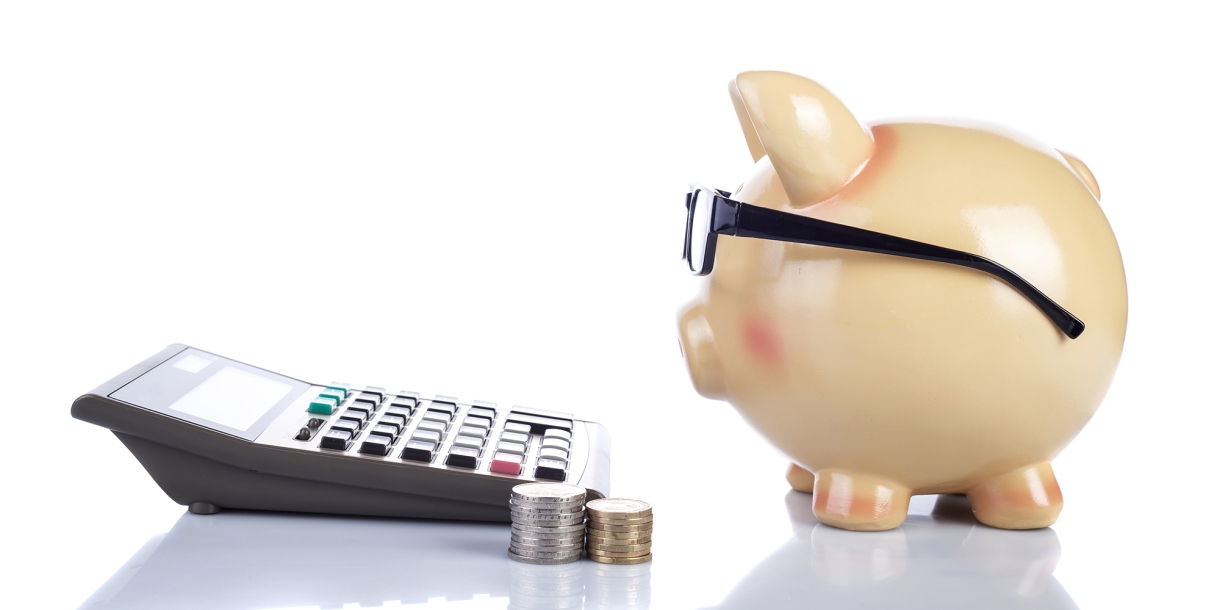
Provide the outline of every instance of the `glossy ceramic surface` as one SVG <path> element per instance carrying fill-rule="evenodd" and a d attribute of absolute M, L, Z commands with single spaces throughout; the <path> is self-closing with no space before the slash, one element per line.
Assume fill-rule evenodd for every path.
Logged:
<path fill-rule="evenodd" d="M 695 300 L 680 314 L 680 340 L 695 387 L 702 395 L 731 402 L 751 424 L 805 472 L 789 473 L 795 488 L 814 492 L 814 510 L 822 522 L 846 529 L 887 530 L 902 523 L 912 494 L 965 493 L 980 521 L 1000 528 L 1040 528 L 1055 522 L 1063 501 L 1049 463 L 1089 421 L 1108 389 L 1122 351 L 1127 317 L 1126 283 L 1119 248 L 1099 204 L 1097 182 L 1081 161 L 1023 137 L 990 128 L 927 123 L 860 124 L 833 95 L 812 81 L 780 72 L 752 72 L 738 76 L 729 89 L 756 165 L 752 176 L 732 195 L 735 200 L 984 255 L 1018 273 L 1084 322 L 1088 330 L 1077 340 L 1068 339 L 1013 287 L 975 271 L 927 262 L 813 246 L 720 236 L 715 266 Z"/>

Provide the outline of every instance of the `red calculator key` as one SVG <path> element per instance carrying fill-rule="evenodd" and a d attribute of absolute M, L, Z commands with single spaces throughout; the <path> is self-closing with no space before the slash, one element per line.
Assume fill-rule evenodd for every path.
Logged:
<path fill-rule="evenodd" d="M 497 452 L 492 461 L 490 468 L 491 472 L 519 476 L 521 472 L 523 456 L 507 453 Z"/>

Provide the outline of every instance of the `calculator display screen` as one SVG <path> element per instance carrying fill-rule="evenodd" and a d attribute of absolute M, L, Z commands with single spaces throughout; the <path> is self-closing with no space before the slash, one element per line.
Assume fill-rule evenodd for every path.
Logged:
<path fill-rule="evenodd" d="M 192 348 L 187 348 L 111 394 L 111 398 L 155 412 L 248 440 L 253 440 L 281 413 L 311 386 L 307 383 Z"/>
<path fill-rule="evenodd" d="M 230 366 L 225 366 L 167 407 L 172 410 L 191 415 L 231 428 L 244 431 L 248 429 L 292 390 L 293 386 L 268 377 L 255 374 Z"/>

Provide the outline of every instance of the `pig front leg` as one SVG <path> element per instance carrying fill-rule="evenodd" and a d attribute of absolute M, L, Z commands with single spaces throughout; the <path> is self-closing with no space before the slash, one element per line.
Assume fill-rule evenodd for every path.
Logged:
<path fill-rule="evenodd" d="M 1047 527 L 1055 522 L 1062 508 L 1062 494 L 1049 463 L 1041 463 L 1016 470 L 987 481 L 971 490 L 967 494 L 975 516 L 980 522 L 993 527 L 1005 529 L 1033 529 Z"/>
<path fill-rule="evenodd" d="M 912 490 L 887 479 L 871 475 L 826 469 L 819 471 L 814 475 L 813 508 L 816 517 L 824 524 L 843 529 L 859 531 L 883 531 L 895 528 L 904 523 Z"/>

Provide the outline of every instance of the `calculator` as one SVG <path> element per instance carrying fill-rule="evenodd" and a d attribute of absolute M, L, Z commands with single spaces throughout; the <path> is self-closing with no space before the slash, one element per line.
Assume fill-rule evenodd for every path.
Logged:
<path fill-rule="evenodd" d="M 225 509 L 241 509 L 508 522 L 511 487 L 526 482 L 562 482 L 586 488 L 589 500 L 609 495 L 610 436 L 604 426 L 566 413 L 443 396 L 425 397 L 416 392 L 368 386 L 358 389 L 347 383 L 309 383 L 176 343 L 74 401 L 72 417 L 112 430 L 171 499 L 202 515 Z"/>

